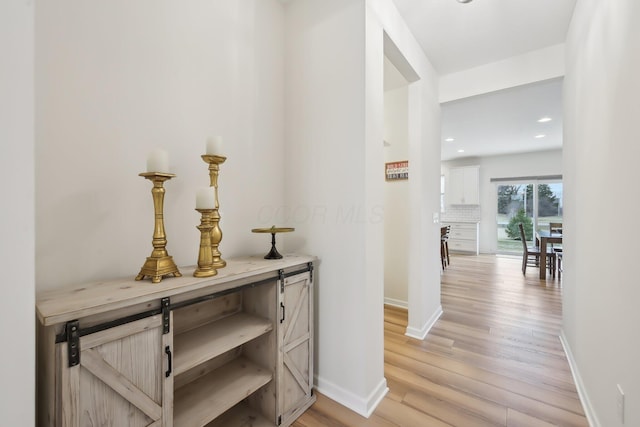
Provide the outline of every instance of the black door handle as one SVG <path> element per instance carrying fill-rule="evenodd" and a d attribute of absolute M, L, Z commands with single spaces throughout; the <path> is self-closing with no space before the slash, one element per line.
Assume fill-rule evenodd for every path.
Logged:
<path fill-rule="evenodd" d="M 172 354 L 171 350 L 169 346 L 166 346 L 165 349 L 165 354 L 167 354 L 168 358 L 168 369 L 165 373 L 165 377 L 169 377 L 171 375 L 172 369 Z"/>
<path fill-rule="evenodd" d="M 281 323 L 283 323 L 285 319 L 285 307 L 283 303 L 280 303 L 280 304 L 282 311 L 282 316 L 280 322 Z"/>

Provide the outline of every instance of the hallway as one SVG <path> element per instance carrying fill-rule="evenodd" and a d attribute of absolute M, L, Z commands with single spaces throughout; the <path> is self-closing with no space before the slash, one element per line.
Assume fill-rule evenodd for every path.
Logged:
<path fill-rule="evenodd" d="M 559 337 L 562 319 L 561 290 L 557 279 L 538 280 L 536 268 L 528 269 L 526 278 L 521 274 L 521 259 L 481 256 L 452 256 L 451 264 L 442 275 L 442 304 L 444 312 L 423 342 L 404 336 L 407 319 L 405 310 L 385 306 L 385 374 L 390 391 L 368 420 L 320 395 L 317 403 L 293 425 L 298 427 L 329 426 L 404 426 L 408 427 L 439 426 L 477 427 L 485 426 L 532 427 L 553 426 L 588 426 Z"/>

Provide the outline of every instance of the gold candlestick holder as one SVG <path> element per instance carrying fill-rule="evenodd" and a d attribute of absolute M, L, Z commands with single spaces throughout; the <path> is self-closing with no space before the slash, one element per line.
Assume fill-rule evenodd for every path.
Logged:
<path fill-rule="evenodd" d="M 212 215 L 212 221 L 211 240 L 213 263 L 213 267 L 216 269 L 222 268 L 226 266 L 226 262 L 221 258 L 221 254 L 219 250 L 219 245 L 223 236 L 219 223 L 221 218 L 219 212 L 218 185 L 218 178 L 220 165 L 226 161 L 226 157 L 223 156 L 211 155 L 206 154 L 201 156 L 204 161 L 209 164 L 210 186 L 215 187 L 215 206 Z"/>
<path fill-rule="evenodd" d="M 212 246 L 211 239 L 213 224 L 213 220 L 212 216 L 214 211 L 213 209 L 196 209 L 201 215 L 201 224 L 197 227 L 201 233 L 198 261 L 198 266 L 193 275 L 196 277 L 210 277 L 216 275 L 217 271 L 213 266 Z"/>
<path fill-rule="evenodd" d="M 139 175 L 153 182 L 152 194 L 154 206 L 155 218 L 155 223 L 152 244 L 154 248 L 150 257 L 147 257 L 146 261 L 135 279 L 137 281 L 141 280 L 147 276 L 151 277 L 153 283 L 159 283 L 164 276 L 172 274 L 175 278 L 182 276 L 170 255 L 169 257 L 166 247 L 167 241 L 164 227 L 163 212 L 164 191 L 163 182 L 175 177 L 175 174 L 156 172 L 139 173 Z"/>

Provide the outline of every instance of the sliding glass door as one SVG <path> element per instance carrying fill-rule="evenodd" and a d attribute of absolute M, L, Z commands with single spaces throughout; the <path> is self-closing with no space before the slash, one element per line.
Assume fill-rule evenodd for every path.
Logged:
<path fill-rule="evenodd" d="M 524 228 L 526 241 L 530 246 L 535 237 L 535 229 L 548 229 L 550 222 L 562 222 L 562 182 L 558 180 L 551 181 L 533 180 L 529 182 L 502 182 L 497 185 L 497 252 L 504 254 L 523 254 L 523 245 L 520 235 L 518 224 L 522 223 Z"/>
<path fill-rule="evenodd" d="M 538 200 L 537 219 L 538 229 L 549 229 L 549 223 L 562 223 L 562 182 L 546 182 L 538 184 Z"/>

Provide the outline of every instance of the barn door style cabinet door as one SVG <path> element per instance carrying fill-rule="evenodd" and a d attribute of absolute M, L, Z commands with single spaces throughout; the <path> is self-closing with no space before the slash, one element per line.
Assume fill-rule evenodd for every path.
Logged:
<path fill-rule="evenodd" d="M 313 395 L 313 306 L 312 271 L 296 274 L 281 281 L 281 306 L 282 312 L 279 343 L 281 348 L 278 354 L 282 357 L 279 383 L 280 411 L 284 425 L 290 425 L 315 399 Z"/>
<path fill-rule="evenodd" d="M 290 255 L 278 261 L 250 257 L 230 261 L 214 278 L 194 278 L 189 268 L 181 268 L 184 277 L 167 279 L 158 284 L 125 280 L 85 285 L 38 295 L 38 426 L 55 427 L 116 426 L 121 427 L 181 427 L 288 426 L 316 400 L 313 394 L 313 257 Z"/>
<path fill-rule="evenodd" d="M 78 321 L 67 323 L 67 341 L 59 344 L 60 362 L 57 366 L 60 383 L 60 410 L 57 415 L 56 425 L 73 427 L 80 426 L 142 426 L 167 427 L 172 426 L 171 402 L 173 391 L 173 377 L 170 373 L 171 334 L 163 332 L 163 324 L 161 315 L 147 318 L 79 337 Z"/>

